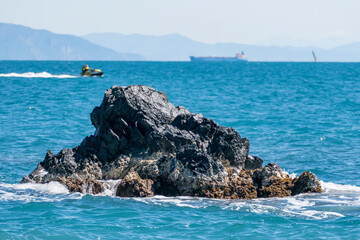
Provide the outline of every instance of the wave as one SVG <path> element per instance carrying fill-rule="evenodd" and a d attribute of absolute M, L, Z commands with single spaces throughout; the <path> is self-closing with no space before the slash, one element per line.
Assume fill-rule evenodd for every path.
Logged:
<path fill-rule="evenodd" d="M 324 193 L 347 193 L 360 194 L 360 187 L 352 185 L 347 185 L 337 184 L 330 182 L 328 182 L 320 181 L 322 187 L 324 191 Z"/>
<path fill-rule="evenodd" d="M 14 201 L 37 202 L 45 202 L 60 201 L 65 199 L 74 198 L 78 198 L 83 195 L 76 193 L 70 193 L 68 189 L 62 184 L 58 182 L 50 182 L 45 184 L 32 183 L 18 184 L 12 184 L 0 183 L 0 201 Z"/>
<path fill-rule="evenodd" d="M 27 189 L 48 194 L 68 194 L 69 192 L 65 185 L 58 182 L 52 182 L 44 184 L 35 183 L 13 184 L 0 183 L 0 187 L 10 188 L 18 190 L 23 190 Z M 322 187 L 324 191 L 323 194 L 325 193 L 336 194 L 340 194 L 344 193 L 351 194 L 360 195 L 360 186 L 348 185 L 336 184 L 336 183 L 320 181 Z M 116 189 L 117 185 L 121 180 L 105 180 L 101 181 L 107 185 L 105 191 L 97 195 L 101 196 L 115 196 Z M 157 196 L 153 199 L 162 199 L 164 196 Z M 182 198 L 189 198 L 187 197 L 179 197 Z"/>
<path fill-rule="evenodd" d="M 34 183 L 14 184 L 0 184 L 0 186 L 11 188 L 18 190 L 26 190 L 26 189 L 48 194 L 67 194 L 70 192 L 69 191 L 66 187 L 66 186 L 58 182 L 51 182 L 44 184 Z"/>
<path fill-rule="evenodd" d="M 196 209 L 219 208 L 225 211 L 232 211 L 247 212 L 261 215 L 266 214 L 282 216 L 295 218 L 319 220 L 333 218 L 342 218 L 346 216 L 344 212 L 344 206 L 334 207 L 334 204 L 329 204 L 325 201 L 315 198 L 309 198 L 309 196 L 304 195 L 302 196 L 280 198 L 247 200 L 234 200 L 212 199 L 189 197 L 173 197 L 157 196 L 150 198 L 133 198 L 133 200 L 146 204 L 167 207 L 175 206 L 181 208 Z"/>
<path fill-rule="evenodd" d="M 27 72 L 25 73 L 0 73 L 0 77 L 9 77 L 34 78 L 76 78 L 80 76 L 67 75 L 65 74 L 58 75 L 54 75 L 47 72 L 33 73 L 35 72 Z"/>
<path fill-rule="evenodd" d="M 213 199 L 183 196 L 173 197 L 167 197 L 159 195 L 147 198 L 120 198 L 145 204 L 167 207 L 175 206 L 181 208 L 197 209 L 218 208 L 227 211 L 233 211 L 250 212 L 256 214 L 267 214 L 307 219 L 313 219 L 317 220 L 333 218 L 343 218 L 348 214 L 346 208 L 360 207 L 360 187 L 351 185 L 344 185 L 320 181 L 325 192 L 321 193 L 303 194 L 295 196 L 280 198 L 268 198 L 249 200 L 233 200 Z M 81 193 L 70 193 L 68 189 L 62 184 L 58 182 L 51 182 L 46 184 L 29 183 L 21 184 L 10 184 L 0 183 L 0 201 L 50 202 L 71 199 L 80 199 L 87 194 Z M 100 197 L 105 196 L 115 197 L 116 187 L 120 180 L 108 180 L 103 182 L 107 184 L 108 188 L 103 193 L 92 196 Z"/>
<path fill-rule="evenodd" d="M 360 187 L 349 185 L 344 185 L 332 183 L 321 182 L 324 192 L 320 193 L 300 194 L 300 195 L 281 198 L 262 198 L 251 200 L 234 200 L 212 199 L 189 197 L 173 197 L 157 196 L 150 198 L 134 198 L 134 200 L 146 204 L 163 206 L 164 207 L 175 206 L 183 208 L 193 208 L 202 209 L 218 207 L 226 211 L 235 211 L 248 212 L 256 214 L 266 214 L 305 219 L 312 219 L 317 220 L 343 218 L 347 216 L 349 211 L 346 208 L 360 207 Z"/>

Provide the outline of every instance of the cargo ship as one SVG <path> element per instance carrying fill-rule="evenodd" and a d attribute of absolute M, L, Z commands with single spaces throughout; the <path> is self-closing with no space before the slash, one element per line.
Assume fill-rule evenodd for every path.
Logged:
<path fill-rule="evenodd" d="M 245 57 L 244 51 L 237 53 L 235 57 L 222 57 L 216 56 L 202 57 L 198 57 L 190 56 L 190 60 L 193 61 L 202 61 L 223 62 L 223 61 L 228 62 L 247 62 L 247 60 Z"/>

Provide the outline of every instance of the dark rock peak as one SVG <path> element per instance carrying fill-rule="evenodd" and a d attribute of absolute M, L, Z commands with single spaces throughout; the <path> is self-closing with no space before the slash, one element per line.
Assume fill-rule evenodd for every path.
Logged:
<path fill-rule="evenodd" d="M 220 126 L 212 120 L 206 118 L 201 114 L 193 114 L 183 107 L 176 107 L 169 102 L 165 93 L 159 92 L 152 88 L 140 85 L 133 85 L 126 87 L 114 86 L 106 91 L 102 103 L 99 107 L 95 107 L 91 114 L 91 121 L 95 128 L 95 134 L 85 138 L 80 145 L 72 149 L 64 149 L 55 155 L 48 151 L 45 158 L 31 174 L 23 178 L 22 182 L 36 182 L 43 183 L 51 181 L 59 181 L 65 184 L 71 191 L 89 191 L 93 193 L 101 192 L 106 186 L 103 180 L 114 179 L 121 179 L 115 193 L 119 196 L 151 196 L 158 194 L 169 196 L 181 195 L 224 198 L 247 198 L 281 196 L 287 196 L 304 192 L 320 192 L 321 188 L 316 176 L 311 173 L 292 180 L 288 175 L 283 173 L 277 164 L 269 164 L 262 169 L 262 159 L 249 155 L 249 140 L 240 136 L 234 129 Z"/>

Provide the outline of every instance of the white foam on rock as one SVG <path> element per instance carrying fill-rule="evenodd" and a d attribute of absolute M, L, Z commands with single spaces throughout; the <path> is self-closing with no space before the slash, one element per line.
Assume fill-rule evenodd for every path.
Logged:
<path fill-rule="evenodd" d="M 298 176 L 297 175 L 296 173 L 291 173 L 291 174 L 284 169 L 282 169 L 282 173 L 285 175 L 289 175 L 290 178 L 293 179 Z"/>
<path fill-rule="evenodd" d="M 118 185 L 121 181 L 121 179 L 119 180 L 108 180 L 100 181 L 98 182 L 102 182 L 106 184 L 106 186 L 105 190 L 101 193 L 97 194 L 97 196 L 106 196 L 115 197 L 116 195 L 116 190 Z"/>

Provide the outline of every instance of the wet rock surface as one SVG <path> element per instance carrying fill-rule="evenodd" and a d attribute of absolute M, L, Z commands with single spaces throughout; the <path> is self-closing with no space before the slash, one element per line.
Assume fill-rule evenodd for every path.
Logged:
<path fill-rule="evenodd" d="M 115 187 L 116 196 L 129 197 L 145 197 L 157 195 L 172 196 L 192 196 L 229 199 L 251 199 L 259 197 L 281 197 L 310 192 L 322 192 L 321 185 L 314 173 L 306 171 L 297 178 L 292 178 L 287 174 L 282 172 L 279 165 L 271 163 L 262 168 L 263 162 L 261 158 L 249 155 L 249 140 L 240 136 L 234 129 L 220 126 L 212 120 L 206 118 L 201 114 L 195 114 L 180 106 L 176 107 L 169 102 L 165 93 L 157 91 L 150 87 L 138 85 L 125 87 L 114 86 L 106 91 L 102 103 L 99 107 L 95 107 L 91 114 L 91 121 L 96 129 L 94 134 L 85 138 L 79 146 L 71 149 L 63 149 L 57 154 L 48 151 L 44 159 L 30 175 L 23 177 L 22 182 L 46 183 L 52 181 L 59 181 L 68 187 L 70 191 L 97 194 L 107 190 L 106 180 L 119 180 Z"/>

